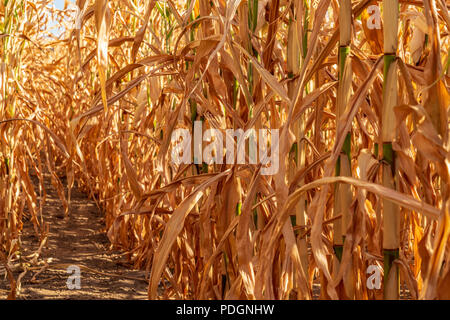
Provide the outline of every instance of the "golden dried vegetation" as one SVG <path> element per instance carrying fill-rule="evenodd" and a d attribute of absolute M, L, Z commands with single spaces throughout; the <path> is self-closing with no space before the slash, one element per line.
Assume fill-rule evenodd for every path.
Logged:
<path fill-rule="evenodd" d="M 135 267 L 149 271 L 149 298 L 206 299 L 450 299 L 450 149 L 448 111 L 450 104 L 450 3 L 445 0 L 245 0 L 76 0 L 76 6 L 68 0 L 63 11 L 52 8 L 53 0 L 0 0 L 0 258 L 13 285 L 15 280 L 9 266 L 20 256 L 20 236 L 24 220 L 31 220 L 41 240 L 47 235 L 42 172 L 49 172 L 64 206 L 66 216 L 70 214 L 71 191 L 75 184 L 89 195 L 104 212 L 110 242 L 128 254 Z M 273 175 L 261 175 L 261 164 L 173 164 L 171 134 L 180 127 L 194 132 L 194 121 L 201 121 L 204 129 L 279 129 L 279 171 Z M 34 187 L 30 175 L 37 175 L 41 182 L 39 194 Z M 68 193 L 60 180 L 67 177 Z M 377 290 L 377 269 L 382 280 Z"/>

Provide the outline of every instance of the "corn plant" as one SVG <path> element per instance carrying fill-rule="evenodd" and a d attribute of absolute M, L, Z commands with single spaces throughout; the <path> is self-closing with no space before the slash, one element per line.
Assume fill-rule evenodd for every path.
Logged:
<path fill-rule="evenodd" d="M 149 299 L 448 299 L 450 290 L 449 240 L 449 147 L 448 108 L 450 104 L 450 19 L 448 3 L 443 0 L 406 1 L 388 0 L 305 0 L 299 1 L 267 0 L 157 1 L 87 0 L 67 1 L 64 10 L 55 9 L 52 1 L 2 0 L 0 4 L 0 82 L 0 259 L 9 280 L 13 299 L 18 264 L 26 258 L 20 256 L 23 225 L 31 222 L 40 245 L 52 236 L 46 223 L 44 173 L 49 174 L 62 202 L 65 217 L 70 215 L 71 191 L 75 186 L 96 202 L 104 217 L 108 238 L 116 249 L 122 250 L 135 268 L 147 271 Z M 252 162 L 250 140 L 242 142 L 226 134 L 228 130 L 279 130 L 255 140 L 269 151 Z M 272 164 L 264 162 L 273 151 L 280 163 L 277 172 L 262 174 Z M 187 141 L 176 135 L 182 130 L 192 136 L 191 144 L 178 155 L 177 146 Z M 214 155 L 214 161 L 205 161 L 204 152 Z M 230 137 L 233 147 L 224 143 Z"/>

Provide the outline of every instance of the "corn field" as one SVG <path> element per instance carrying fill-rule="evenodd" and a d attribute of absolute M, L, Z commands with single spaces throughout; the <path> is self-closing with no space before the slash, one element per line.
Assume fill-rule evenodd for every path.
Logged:
<path fill-rule="evenodd" d="M 68 218 L 71 214 L 71 194 L 75 187 L 84 192 L 102 211 L 110 244 L 125 254 L 133 267 L 148 273 L 148 299 L 450 299 L 450 54 L 450 2 L 446 0 L 104 0 L 67 0 L 63 9 L 56 9 L 50 0 L 0 0 L 0 263 L 11 286 L 11 298 L 17 278 L 11 267 L 19 260 L 24 223 L 32 223 L 38 244 L 47 236 L 43 172 L 48 172 Z M 272 153 L 270 162 L 260 154 L 252 163 L 250 140 L 225 146 L 217 137 L 206 134 L 211 129 L 227 137 L 227 130 L 271 130 L 270 136 L 256 140 Z M 174 137 L 179 130 L 204 137 L 179 154 Z M 198 149 L 212 144 L 215 162 L 198 160 Z M 262 173 L 273 164 L 277 155 L 277 172 Z M 32 176 L 37 176 L 39 193 L 33 185 Z M 184 161 L 173 161 L 175 155 L 183 156 Z"/>

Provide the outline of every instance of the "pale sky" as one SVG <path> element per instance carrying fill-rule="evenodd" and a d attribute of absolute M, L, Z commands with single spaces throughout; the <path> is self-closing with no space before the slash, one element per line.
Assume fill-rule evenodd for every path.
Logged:
<path fill-rule="evenodd" d="M 60 10 L 64 9 L 64 6 L 65 0 L 54 0 L 54 4 L 56 8 Z M 56 35 L 59 34 L 65 30 L 61 28 L 57 28 L 57 29 L 52 32 Z M 55 22 L 50 22 L 50 26 L 53 26 L 57 23 Z M 70 0 L 68 1 L 75 2 L 75 0 L 74 0 Z"/>
<path fill-rule="evenodd" d="M 62 9 L 64 8 L 64 4 L 65 0 L 54 0 L 55 6 L 58 9 Z M 70 0 L 70 1 L 75 2 L 74 0 Z"/>

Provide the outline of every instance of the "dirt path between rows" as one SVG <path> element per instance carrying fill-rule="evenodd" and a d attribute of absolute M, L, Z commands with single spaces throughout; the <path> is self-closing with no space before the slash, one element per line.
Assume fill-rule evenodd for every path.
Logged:
<path fill-rule="evenodd" d="M 95 203 L 84 194 L 74 188 L 72 192 L 71 211 L 68 218 L 64 218 L 62 205 L 56 191 L 50 183 L 50 176 L 45 174 L 45 188 L 47 192 L 47 196 L 43 213 L 44 221 L 48 223 L 49 229 L 47 244 L 43 246 L 36 265 L 28 270 L 20 280 L 20 290 L 18 290 L 17 299 L 147 299 L 147 282 L 143 271 L 134 271 L 126 262 L 125 257 L 118 252 L 110 249 L 110 243 L 106 235 L 105 227 L 102 216 Z M 35 232 L 31 221 L 25 219 L 21 237 L 22 257 L 28 257 L 39 250 L 39 239 Z M 10 290 L 10 283 L 7 276 L 0 271 L 0 299 L 6 298 Z M 75 277 L 77 267 L 80 267 L 80 289 L 77 289 Z M 21 267 L 14 271 L 14 276 L 17 280 L 25 269 Z M 37 192 L 37 177 L 32 177 Z M 66 272 L 69 266 L 75 266 L 71 273 Z M 71 275 L 69 283 L 75 288 L 69 289 L 67 281 Z"/>

